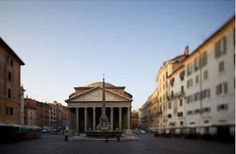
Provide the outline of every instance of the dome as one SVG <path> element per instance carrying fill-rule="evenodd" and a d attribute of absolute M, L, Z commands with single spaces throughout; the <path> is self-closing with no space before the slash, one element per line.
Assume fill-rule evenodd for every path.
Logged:
<path fill-rule="evenodd" d="M 96 83 L 92 83 L 87 86 L 90 87 L 98 87 L 98 86 L 102 87 L 103 86 L 103 82 L 94 82 Z M 115 86 L 109 83 L 105 82 L 105 87 L 115 87 Z"/>

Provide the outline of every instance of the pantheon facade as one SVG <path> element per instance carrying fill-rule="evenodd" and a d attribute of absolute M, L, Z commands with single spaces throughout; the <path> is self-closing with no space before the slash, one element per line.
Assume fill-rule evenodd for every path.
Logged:
<path fill-rule="evenodd" d="M 103 82 L 96 82 L 87 86 L 81 87 L 75 87 L 75 92 L 71 94 L 67 100 L 65 100 L 68 105 L 71 111 L 71 117 L 72 123 L 71 127 L 78 132 L 84 132 L 88 130 L 96 130 L 96 128 L 99 123 L 99 119 L 101 115 L 102 109 L 102 104 Z M 110 128 L 112 130 L 117 130 L 124 131 L 130 129 L 131 115 L 131 109 L 132 95 L 125 91 L 125 87 L 121 86 L 117 87 L 109 83 L 105 83 L 105 102 L 106 114 L 109 120 Z"/>

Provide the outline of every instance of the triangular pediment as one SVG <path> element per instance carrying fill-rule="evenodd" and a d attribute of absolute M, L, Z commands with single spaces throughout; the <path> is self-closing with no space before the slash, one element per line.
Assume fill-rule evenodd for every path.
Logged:
<path fill-rule="evenodd" d="M 98 87 L 99 88 L 96 88 L 87 92 L 74 97 L 69 100 L 72 102 L 89 102 L 98 101 L 96 102 L 102 101 L 102 88 Z M 109 91 L 110 90 L 105 90 L 105 100 L 108 101 L 120 101 L 118 102 L 122 101 L 122 102 L 126 101 L 130 101 L 130 99 L 122 96 L 113 92 Z"/>

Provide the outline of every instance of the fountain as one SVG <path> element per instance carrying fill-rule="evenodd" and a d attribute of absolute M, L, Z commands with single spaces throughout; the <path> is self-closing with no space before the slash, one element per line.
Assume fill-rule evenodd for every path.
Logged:
<path fill-rule="evenodd" d="M 101 115 L 99 119 L 99 123 L 96 128 L 96 130 L 88 130 L 85 132 L 87 137 L 94 137 L 98 138 L 98 137 L 102 138 L 106 138 L 106 142 L 108 142 L 108 138 L 112 138 L 116 137 L 118 142 L 119 140 L 120 142 L 121 131 L 117 130 L 111 130 L 110 127 L 109 121 L 107 116 L 106 115 L 106 108 L 105 91 L 105 80 L 103 76 L 102 96 L 102 111 Z"/>

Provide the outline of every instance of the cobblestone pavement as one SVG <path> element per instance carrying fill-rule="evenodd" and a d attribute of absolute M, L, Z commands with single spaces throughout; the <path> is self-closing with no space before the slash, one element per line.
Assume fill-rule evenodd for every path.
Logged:
<path fill-rule="evenodd" d="M 234 144 L 229 144 L 219 143 L 210 141 L 194 140 L 185 139 L 177 138 L 165 138 L 155 137 L 151 134 L 143 134 L 138 136 L 139 140 L 133 141 L 122 140 L 122 138 L 120 142 L 115 141 L 111 141 L 107 143 L 103 141 L 84 141 L 64 142 L 64 136 L 58 135 L 43 135 L 41 139 L 25 141 L 20 142 L 16 143 L 4 144 L 0 144 L 0 153 L 3 154 L 234 154 Z"/>

